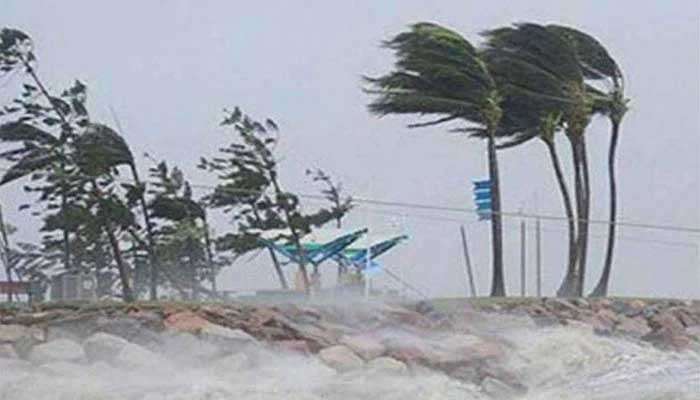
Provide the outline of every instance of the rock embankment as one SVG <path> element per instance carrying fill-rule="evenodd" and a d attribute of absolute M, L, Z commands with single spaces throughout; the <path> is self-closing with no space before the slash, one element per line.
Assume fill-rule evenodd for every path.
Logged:
<path fill-rule="evenodd" d="M 530 316 L 538 326 L 579 324 L 591 329 L 598 335 L 613 336 L 644 341 L 664 350 L 681 350 L 692 349 L 700 351 L 700 301 L 680 300 L 605 299 L 568 299 L 550 298 L 541 300 L 523 301 L 507 301 L 482 305 L 478 307 L 481 311 L 508 314 L 522 314 Z"/>
<path fill-rule="evenodd" d="M 525 316 L 535 326 L 576 325 L 600 335 L 617 336 L 648 343 L 670 351 L 700 351 L 700 303 L 676 301 L 546 299 L 521 301 L 486 301 L 470 303 L 464 300 L 406 305 L 261 305 L 239 304 L 123 304 L 48 305 L 31 310 L 0 309 L 0 362 L 4 368 L 40 368 L 47 373 L 68 373 L 74 365 L 103 365 L 107 368 L 163 368 L 166 360 L 205 364 L 213 368 L 253 368 L 265 354 L 290 354 L 325 364 L 329 371 L 348 376 L 359 373 L 392 376 L 409 376 L 427 371 L 443 374 L 477 388 L 485 397 L 502 398 L 525 393 L 527 388 L 518 373 L 508 369 L 506 361 L 511 348 L 507 340 L 475 328 L 493 314 Z"/>

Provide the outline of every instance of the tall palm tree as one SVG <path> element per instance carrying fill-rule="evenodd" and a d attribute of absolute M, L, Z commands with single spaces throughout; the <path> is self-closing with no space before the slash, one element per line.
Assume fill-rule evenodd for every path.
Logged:
<path fill-rule="evenodd" d="M 519 104 L 535 103 L 537 108 L 546 111 L 539 117 L 560 114 L 566 135 L 570 142 L 573 155 L 577 217 L 576 241 L 575 252 L 570 252 L 570 258 L 566 276 L 558 293 L 564 296 L 582 296 L 583 276 L 585 272 L 585 248 L 587 233 L 587 205 L 590 200 L 587 181 L 584 134 L 592 113 L 593 92 L 586 83 L 583 69 L 571 44 L 556 33 L 540 25 L 527 23 L 488 31 L 483 34 L 487 38 L 484 54 L 507 96 L 516 99 Z M 574 231 L 569 224 L 570 240 Z M 567 211 L 568 216 L 571 222 L 571 213 Z M 529 122 L 536 125 L 540 122 Z"/>
<path fill-rule="evenodd" d="M 608 153 L 608 175 L 610 195 L 610 202 L 608 234 L 605 259 L 602 273 L 599 281 L 591 296 L 606 296 L 612 264 L 614 250 L 617 209 L 617 186 L 615 174 L 615 158 L 619 135 L 620 126 L 627 109 L 628 100 L 624 96 L 624 78 L 621 70 L 616 62 L 610 55 L 605 47 L 596 39 L 590 35 L 570 27 L 549 24 L 548 29 L 552 30 L 567 40 L 575 50 L 578 59 L 582 66 L 586 79 L 595 81 L 607 83 L 609 88 L 606 93 L 598 93 L 598 100 L 594 107 L 596 112 L 606 115 L 611 123 L 611 138 Z"/>
<path fill-rule="evenodd" d="M 472 133 L 483 128 L 486 132 L 489 173 L 492 189 L 492 208 L 491 219 L 493 250 L 493 274 L 491 296 L 505 296 L 503 261 L 500 187 L 496 149 L 496 134 L 502 115 L 501 96 L 486 64 L 475 47 L 458 33 L 436 24 L 423 22 L 412 25 L 410 29 L 385 42 L 384 46 L 394 51 L 396 56 L 395 68 L 392 72 L 377 78 L 365 78 L 371 86 L 368 92 L 376 96 L 369 106 L 370 113 L 380 116 L 391 114 L 412 114 L 436 116 L 434 121 L 413 123 L 410 127 L 426 127 L 456 121 L 466 123 L 467 127 L 460 127 L 456 131 Z"/>

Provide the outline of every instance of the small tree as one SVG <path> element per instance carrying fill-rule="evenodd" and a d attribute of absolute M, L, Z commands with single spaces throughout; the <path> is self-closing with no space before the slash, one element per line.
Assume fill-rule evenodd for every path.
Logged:
<path fill-rule="evenodd" d="M 225 235 L 217 239 L 219 249 L 233 251 L 237 257 L 263 247 L 260 239 L 262 232 L 273 231 L 277 233 L 273 240 L 286 241 L 294 245 L 300 259 L 299 268 L 303 278 L 305 292 L 309 292 L 309 280 L 306 268 L 308 262 L 300 240 L 315 227 L 321 226 L 335 218 L 339 214 L 323 208 L 311 213 L 304 213 L 301 207 L 298 195 L 283 189 L 279 176 L 279 164 L 273 152 L 279 140 L 277 125 L 270 118 L 261 123 L 244 114 L 237 108 L 227 113 L 221 125 L 232 128 L 236 138 L 226 147 L 219 149 L 220 156 L 209 159 L 203 157 L 199 167 L 216 174 L 220 182 L 206 198 L 211 206 L 233 214 L 233 221 L 236 225 L 236 231 Z M 279 262 L 273 250 L 268 250 L 281 285 L 286 289 L 288 284 Z"/>

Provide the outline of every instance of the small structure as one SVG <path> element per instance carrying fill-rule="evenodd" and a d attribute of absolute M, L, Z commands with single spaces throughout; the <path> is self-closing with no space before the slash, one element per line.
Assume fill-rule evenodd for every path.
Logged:
<path fill-rule="evenodd" d="M 338 283 L 341 288 L 365 287 L 365 294 L 369 295 L 372 276 L 382 271 L 382 267 L 376 259 L 407 239 L 407 235 L 400 234 L 384 235 L 368 235 L 368 228 L 350 232 L 338 230 L 318 230 L 303 238 L 301 242 L 302 248 L 300 252 L 295 244 L 286 242 L 282 243 L 274 239 L 283 236 L 276 232 L 265 232 L 266 237 L 260 238 L 261 242 L 274 251 L 285 257 L 284 265 L 292 264 L 299 265 L 303 263 L 314 267 L 310 281 L 313 291 L 320 291 L 320 275 L 318 268 L 320 264 L 330 259 L 335 261 L 338 265 Z M 303 288 L 302 278 L 298 270 L 295 281 L 297 288 Z"/>
<path fill-rule="evenodd" d="M 68 272 L 53 276 L 51 280 L 51 287 L 50 292 L 51 300 L 56 301 L 87 300 L 97 300 L 97 283 L 94 275 L 85 273 L 68 273 Z"/>

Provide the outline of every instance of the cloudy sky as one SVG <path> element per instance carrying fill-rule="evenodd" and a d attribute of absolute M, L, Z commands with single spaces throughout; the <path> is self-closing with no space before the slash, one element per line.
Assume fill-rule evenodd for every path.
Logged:
<path fill-rule="evenodd" d="M 445 133 L 443 129 L 407 130 L 408 117 L 376 119 L 366 113 L 367 96 L 361 90 L 361 76 L 385 72 L 393 61 L 390 53 L 380 48 L 378 43 L 417 21 L 434 21 L 459 31 L 475 42 L 481 30 L 520 21 L 569 24 L 599 37 L 625 71 L 632 108 L 624 121 L 619 151 L 620 213 L 623 221 L 691 227 L 700 227 L 700 185 L 700 6 L 697 1 L 486 1 L 274 1 L 61 1 L 3 0 L 0 25 L 20 28 L 34 36 L 41 75 L 53 90 L 60 90 L 77 77 L 89 84 L 92 118 L 113 124 L 112 108 L 125 128 L 122 132 L 137 152 L 165 158 L 183 168 L 193 182 L 211 185 L 214 181 L 194 168 L 200 155 L 211 155 L 227 136 L 216 128 L 223 108 L 239 105 L 254 116 L 275 118 L 282 130 L 281 155 L 286 188 L 303 192 L 316 191 L 303 174 L 307 167 L 321 167 L 339 179 L 356 197 L 458 207 L 471 207 L 470 180 L 487 175 L 484 143 Z M 355 226 L 368 226 L 376 232 L 404 230 L 412 240 L 385 258 L 387 266 L 434 297 L 462 295 L 466 290 L 458 225 L 466 224 L 479 290 L 486 293 L 490 279 L 489 225 L 477 222 L 472 213 L 455 213 L 359 205 L 350 222 Z M 625 227 L 621 227 L 612 285 L 614 294 L 700 297 L 700 235 Z M 504 210 L 562 215 L 561 203 L 543 145 L 535 142 L 500 154 Z M 592 174 L 593 217 L 600 220 L 607 217 L 606 152 L 609 138 L 606 120 L 594 120 L 588 132 Z M 566 250 L 565 224 L 545 220 L 542 239 L 545 293 L 552 293 L 560 279 Z M 275 287 L 269 261 L 263 256 L 234 266 L 222 275 L 220 285 L 232 289 Z M 0 199 L 10 222 L 21 229 L 15 239 L 33 239 L 39 222 L 15 210 L 22 198 L 20 184 L 0 189 Z M 512 292 L 518 288 L 519 253 L 518 220 L 510 217 L 506 222 L 507 285 Z M 596 282 L 603 258 L 605 231 L 601 225 L 592 229 L 589 286 Z M 528 238 L 528 267 L 534 269 L 534 234 Z M 8 101 L 13 83 L 0 83 L 0 101 Z M 219 233 L 227 228 L 226 216 L 217 216 L 216 226 Z M 562 141 L 559 148 L 568 161 L 567 145 Z"/>

